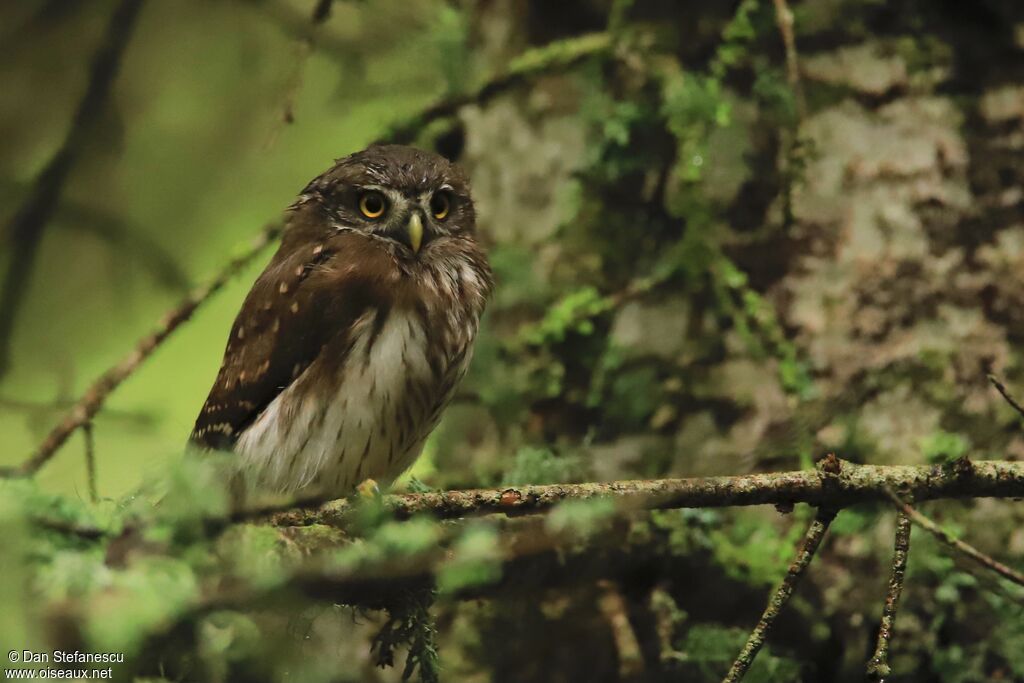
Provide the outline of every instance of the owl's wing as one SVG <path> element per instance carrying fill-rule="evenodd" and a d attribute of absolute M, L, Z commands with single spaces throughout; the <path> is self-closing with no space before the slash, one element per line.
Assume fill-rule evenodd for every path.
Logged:
<path fill-rule="evenodd" d="M 241 434 L 280 393 L 285 389 L 318 357 L 325 345 L 340 336 L 345 335 L 368 305 L 368 297 L 360 279 L 352 276 L 356 269 L 342 265 L 360 257 L 360 237 L 347 233 L 340 233 L 324 241 L 300 240 L 298 245 L 290 245 L 287 239 L 252 287 L 232 327 L 220 371 L 196 422 L 190 439 L 193 444 L 209 449 L 230 450 Z"/>

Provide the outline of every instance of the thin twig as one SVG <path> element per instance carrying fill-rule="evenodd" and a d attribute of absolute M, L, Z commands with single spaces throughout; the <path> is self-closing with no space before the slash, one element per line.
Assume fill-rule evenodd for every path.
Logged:
<path fill-rule="evenodd" d="M 801 122 L 807 118 L 807 105 L 800 76 L 799 61 L 794 32 L 794 16 L 786 0 L 773 0 L 775 9 L 776 20 L 782 39 L 785 52 L 787 75 L 787 79 L 793 92 L 796 103 L 798 117 Z"/>
<path fill-rule="evenodd" d="M 94 444 L 94 426 L 91 421 L 84 424 L 82 427 L 85 449 L 84 448 L 87 474 L 88 489 L 91 502 L 96 503 L 98 498 L 96 467 Z"/>
<path fill-rule="evenodd" d="M 138 368 L 173 331 L 192 316 L 196 310 L 233 277 L 250 264 L 280 233 L 281 227 L 279 223 L 269 224 L 248 249 L 233 259 L 213 278 L 205 285 L 195 290 L 164 316 L 155 330 L 140 340 L 133 351 L 97 379 L 66 414 L 64 418 L 49 434 L 36 450 L 24 463 L 4 474 L 25 476 L 33 474 L 41 468 L 67 440 L 74 431 L 91 421 L 111 393 Z"/>
<path fill-rule="evenodd" d="M 878 633 L 876 649 L 867 666 L 867 674 L 871 680 L 882 680 L 891 674 L 891 668 L 888 661 L 889 644 L 892 637 L 900 597 L 903 589 L 909 552 L 912 523 L 910 518 L 903 510 L 897 512 L 894 549 L 887 594 Z"/>
<path fill-rule="evenodd" d="M 807 531 L 801 547 L 784 578 L 773 594 L 760 620 L 751 633 L 746 643 L 722 683 L 735 683 L 742 680 L 764 642 L 776 619 L 791 596 L 798 582 L 813 558 L 836 512 L 830 508 L 819 508 L 818 512 Z"/>
<path fill-rule="evenodd" d="M 892 487 L 887 492 L 887 497 L 905 514 L 910 518 L 912 522 L 933 535 L 946 545 L 958 552 L 1015 584 L 1024 587 L 1024 574 L 998 561 L 967 543 L 957 538 L 903 500 L 895 491 L 899 487 Z"/>
<path fill-rule="evenodd" d="M 303 41 L 308 33 L 311 20 L 311 14 L 297 3 L 280 0 L 245 0 L 245 3 L 275 23 L 287 38 Z M 335 62 L 343 70 L 361 62 L 360 45 L 345 36 L 331 34 L 324 32 L 317 39 L 318 54 Z M 333 6 L 333 2 L 318 1 L 312 13 L 313 24 L 325 22 L 330 16 L 329 12 L 325 15 L 321 15 L 323 5 Z"/>
<path fill-rule="evenodd" d="M 23 413 L 33 420 L 44 419 L 48 421 L 55 414 L 64 413 L 77 402 L 70 399 L 61 399 L 48 402 L 19 399 L 0 396 L 0 409 Z M 104 418 L 122 421 L 133 425 L 149 427 L 156 422 L 156 416 L 149 413 L 107 408 L 104 412 Z"/>
<path fill-rule="evenodd" d="M 994 374 L 989 374 L 988 379 L 1011 407 L 1022 417 L 1024 417 L 1024 408 L 1012 396 L 1001 381 Z"/>
<path fill-rule="evenodd" d="M 67 180 L 91 128 L 101 116 L 108 95 L 119 70 L 123 55 L 144 0 L 122 0 L 112 15 L 101 43 L 93 57 L 87 88 L 78 105 L 62 144 L 36 177 L 26 198 L 14 214 L 7 228 L 7 236 L 11 244 L 7 271 L 0 294 L 0 376 L 9 368 L 11 338 L 16 320 L 28 290 L 34 265 L 45 227 L 55 211 Z"/>
<path fill-rule="evenodd" d="M 264 147 L 268 148 L 275 143 L 283 127 L 295 122 L 295 102 L 302 89 L 307 62 L 313 53 L 320 28 L 330 16 L 334 0 L 318 0 L 303 34 L 298 41 L 296 49 L 296 60 L 287 84 L 280 118 L 278 122 L 273 128 Z"/>

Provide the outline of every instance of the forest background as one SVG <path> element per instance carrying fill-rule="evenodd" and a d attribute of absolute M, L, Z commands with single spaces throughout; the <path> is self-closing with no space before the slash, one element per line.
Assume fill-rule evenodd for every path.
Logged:
<path fill-rule="evenodd" d="M 380 139 L 413 143 L 456 159 L 471 175 L 480 228 L 499 281 L 468 378 L 402 489 L 416 491 L 808 470 L 830 452 L 850 463 L 919 466 L 1022 458 L 1021 418 L 990 384 L 988 373 L 1023 388 L 1024 290 L 1024 7 L 1010 0 L 971 2 L 840 0 L 675 3 L 664 0 L 217 0 L 41 0 L 0 5 L 0 465 L 19 467 L 85 391 L 172 310 L 251 246 L 309 180 L 338 158 Z M 210 530 L 223 496 L 206 465 L 181 459 L 184 441 L 218 367 L 230 321 L 270 251 L 261 250 L 161 343 L 31 477 L 1 481 L 0 646 L 125 651 L 115 679 L 389 681 L 402 675 L 456 681 L 721 681 L 761 614 L 814 513 L 805 506 L 617 511 L 601 502 L 558 506 L 544 518 L 394 521 L 376 508 L 343 525 L 246 523 Z M 856 681 L 875 649 L 897 524 L 893 505 L 876 500 L 844 509 L 745 680 Z M 889 657 L 896 681 L 1024 681 L 1024 609 L 1020 587 L 990 576 L 918 532 Z M 1024 565 L 1024 511 L 1019 502 L 974 499 L 922 505 L 942 525 L 1010 565 Z M 426 567 L 428 582 L 383 581 L 331 593 L 309 571 L 376 571 L 381 562 Z M 566 542 L 512 568 L 501 563 L 504 535 L 533 522 Z M 440 567 L 423 558 L 437 545 L 449 549 Z"/>

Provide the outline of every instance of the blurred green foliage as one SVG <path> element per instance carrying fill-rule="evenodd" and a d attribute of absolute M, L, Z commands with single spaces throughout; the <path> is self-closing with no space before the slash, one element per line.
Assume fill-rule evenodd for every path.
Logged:
<path fill-rule="evenodd" d="M 1021 11 L 995 1 L 953 10 L 916 1 L 894 8 L 873 0 L 793 3 L 811 120 L 803 120 L 786 71 L 773 2 L 670 4 L 645 1 L 538 3 L 335 1 L 327 23 L 313 27 L 309 0 L 153 1 L 147 3 L 101 120 L 81 152 L 45 237 L 14 338 L 12 371 L 0 378 L 0 465 L 20 463 L 78 394 L 192 285 L 206 278 L 332 160 L 413 121 L 437 99 L 483 92 L 494 74 L 514 84 L 505 94 L 422 129 L 416 143 L 458 156 L 474 178 L 481 228 L 499 282 L 468 379 L 404 485 L 409 490 L 723 473 L 798 467 L 829 450 L 867 462 L 944 463 L 985 452 L 1021 453 L 1019 423 L 977 385 L 978 369 L 995 362 L 1020 379 L 1015 343 L 1022 334 L 1015 227 L 1019 98 L 1012 79 L 1019 71 Z M 596 607 L 595 582 L 610 582 L 621 594 L 650 680 L 719 681 L 790 560 L 808 512 L 673 510 L 618 515 L 606 500 L 568 502 L 551 511 L 541 527 L 565 546 L 508 560 L 507 531 L 491 521 L 391 520 L 377 500 L 360 500 L 345 527 L 222 523 L 229 501 L 222 461 L 181 457 L 183 442 L 216 369 L 230 320 L 261 264 L 257 263 L 185 325 L 116 393 L 95 421 L 100 501 L 90 502 L 80 434 L 33 480 L 0 480 L 0 641 L 39 650 L 56 643 L 125 653 L 135 680 L 618 680 L 613 628 Z M 64 135 L 93 50 L 114 2 L 38 2 L 0 7 L 0 220 L 7 221 Z M 841 512 L 829 543 L 746 680 L 860 680 L 881 605 L 891 543 L 891 516 L 867 504 Z M 1024 671 L 1020 591 L 981 577 L 916 531 L 892 659 L 904 681 L 1018 680 Z M 942 509 L 942 524 L 1020 560 L 1019 511 L 982 502 Z"/>

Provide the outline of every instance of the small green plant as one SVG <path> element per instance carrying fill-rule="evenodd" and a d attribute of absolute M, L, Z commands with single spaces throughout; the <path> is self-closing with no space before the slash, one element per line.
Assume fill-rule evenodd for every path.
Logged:
<path fill-rule="evenodd" d="M 944 464 L 952 462 L 966 455 L 970 449 L 970 444 L 967 438 L 961 434 L 938 430 L 920 440 L 920 446 L 922 453 L 927 461 L 934 464 Z"/>

